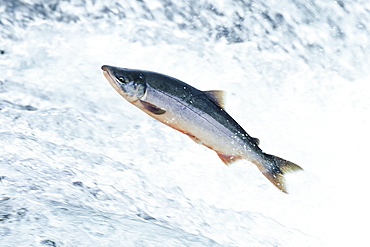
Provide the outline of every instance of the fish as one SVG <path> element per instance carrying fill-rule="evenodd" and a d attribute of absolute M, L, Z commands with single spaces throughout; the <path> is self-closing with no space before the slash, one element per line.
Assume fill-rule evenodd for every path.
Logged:
<path fill-rule="evenodd" d="M 259 148 L 259 139 L 252 137 L 225 111 L 224 102 L 224 91 L 218 90 L 201 91 L 190 85 L 176 78 L 155 72 L 117 67 L 104 64 L 101 68 L 105 77 L 114 89 L 124 98 L 129 102 L 150 116 L 174 129 L 183 133 L 188 136 L 197 143 L 205 146 L 215 151 L 221 160 L 227 165 L 243 159 L 255 164 L 265 177 L 282 192 L 287 193 L 286 185 L 284 175 L 288 172 L 303 170 L 300 166 L 276 156 L 265 153 Z"/>

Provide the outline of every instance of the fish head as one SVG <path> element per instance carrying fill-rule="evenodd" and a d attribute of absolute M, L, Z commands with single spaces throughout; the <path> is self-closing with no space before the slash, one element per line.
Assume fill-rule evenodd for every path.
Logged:
<path fill-rule="evenodd" d="M 143 98 L 146 92 L 147 88 L 146 79 L 144 74 L 142 71 L 123 68 L 113 67 L 114 66 L 103 65 L 102 68 L 104 75 L 109 82 L 116 91 L 127 100 L 132 103 Z"/>

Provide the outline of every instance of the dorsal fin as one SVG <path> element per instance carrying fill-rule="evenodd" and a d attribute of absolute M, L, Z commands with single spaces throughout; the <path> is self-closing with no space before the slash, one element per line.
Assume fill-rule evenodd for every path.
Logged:
<path fill-rule="evenodd" d="M 204 92 L 207 96 L 210 99 L 220 107 L 223 109 L 224 109 L 224 94 L 225 92 L 221 90 L 210 90 L 208 91 L 204 91 Z"/>

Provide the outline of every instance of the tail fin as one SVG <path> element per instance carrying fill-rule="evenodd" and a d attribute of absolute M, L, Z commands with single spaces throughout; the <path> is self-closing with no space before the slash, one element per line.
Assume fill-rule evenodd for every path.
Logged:
<path fill-rule="evenodd" d="M 266 154 L 265 153 L 266 157 L 264 160 L 263 164 L 255 162 L 254 162 L 266 178 L 270 180 L 278 189 L 285 193 L 287 193 L 285 183 L 284 174 L 288 172 L 303 170 L 301 167 L 293 163 L 273 155 Z"/>

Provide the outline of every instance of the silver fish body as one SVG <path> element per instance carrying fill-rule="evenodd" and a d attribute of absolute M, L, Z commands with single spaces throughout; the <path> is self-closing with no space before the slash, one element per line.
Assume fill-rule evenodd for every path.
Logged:
<path fill-rule="evenodd" d="M 225 164 L 229 164 L 240 159 L 246 159 L 255 164 L 268 179 L 277 187 L 282 191 L 286 193 L 283 174 L 288 171 L 297 170 L 302 168 L 290 162 L 269 154 L 264 153 L 258 146 L 258 139 L 252 137 L 224 110 L 222 101 L 223 91 L 201 91 L 175 78 L 158 73 L 148 71 L 128 69 L 104 65 L 102 69 L 106 78 L 121 96 L 154 118 L 171 127 L 189 136 L 196 142 L 214 150 Z"/>

